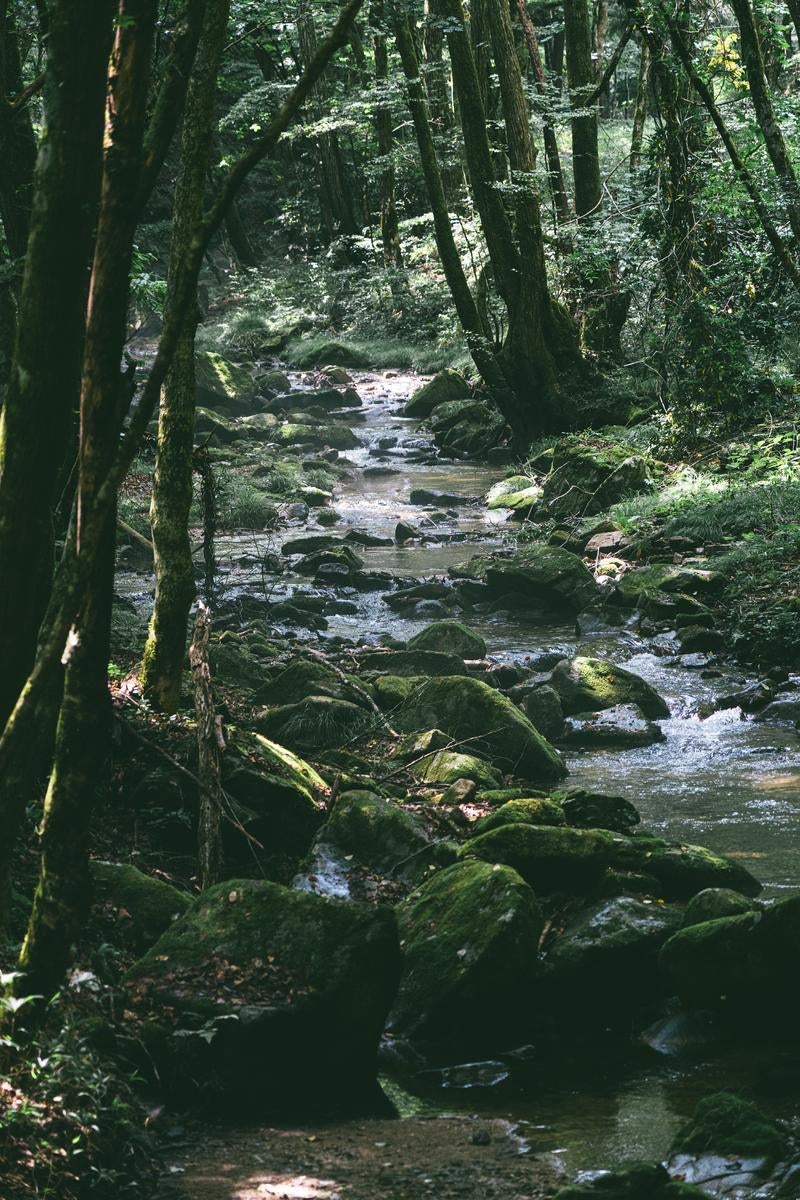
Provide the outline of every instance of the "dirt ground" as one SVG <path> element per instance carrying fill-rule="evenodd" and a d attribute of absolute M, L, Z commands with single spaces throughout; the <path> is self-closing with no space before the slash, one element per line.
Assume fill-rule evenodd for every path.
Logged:
<path fill-rule="evenodd" d="M 552 1158 L 526 1152 L 525 1144 L 508 1122 L 464 1117 L 432 1117 L 390 1121 L 368 1120 L 329 1126 L 301 1128 L 264 1128 L 210 1131 L 170 1153 L 164 1194 L 180 1200 L 426 1200 L 547 1200 L 567 1181 Z"/>

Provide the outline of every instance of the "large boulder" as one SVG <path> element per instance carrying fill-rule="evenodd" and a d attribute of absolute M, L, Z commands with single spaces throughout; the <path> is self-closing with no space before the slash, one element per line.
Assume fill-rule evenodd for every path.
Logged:
<path fill-rule="evenodd" d="M 494 788 L 502 783 L 502 775 L 486 761 L 476 756 L 446 749 L 442 749 L 431 756 L 427 756 L 409 768 L 412 775 L 421 782 L 445 786 L 450 785 L 460 779 L 467 779 L 483 787 Z"/>
<path fill-rule="evenodd" d="M 266 706 L 293 704 L 312 696 L 325 696 L 341 700 L 346 700 L 363 705 L 364 699 L 357 686 L 326 663 L 316 659 L 305 659 L 299 658 L 273 671 L 271 678 L 255 691 L 254 703 Z"/>
<path fill-rule="evenodd" d="M 242 416 L 252 411 L 257 389 L 254 379 L 249 370 L 233 363 L 217 353 L 209 351 L 196 351 L 195 356 L 195 392 L 197 405 L 228 417 Z"/>
<path fill-rule="evenodd" d="M 511 701 L 487 684 L 469 677 L 454 676 L 426 680 L 398 679 L 392 687 L 392 676 L 378 679 L 375 686 L 376 697 L 381 707 L 392 709 L 392 721 L 401 731 L 410 732 L 438 728 L 457 741 L 467 743 L 463 748 L 486 756 L 495 764 L 533 781 L 551 782 L 563 777 L 567 773 L 558 754 Z"/>
<path fill-rule="evenodd" d="M 592 792 L 581 788 L 568 788 L 554 793 L 552 799 L 558 801 L 567 824 L 583 828 L 600 828 L 623 834 L 629 834 L 640 822 L 640 814 L 631 802 L 621 797 Z"/>
<path fill-rule="evenodd" d="M 433 651 L 453 655 L 463 659 L 480 659 L 486 656 L 486 643 L 480 635 L 456 620 L 436 621 L 412 637 L 408 644 L 410 649 Z"/>
<path fill-rule="evenodd" d="M 653 489 L 650 466 L 645 458 L 616 443 L 595 437 L 590 440 L 578 438 L 565 438 L 558 443 L 554 451 L 551 470 L 544 483 L 543 502 L 557 519 L 572 516 L 586 516 L 602 512 L 615 502 L 627 496 Z"/>
<path fill-rule="evenodd" d="M 253 720 L 254 728 L 268 737 L 296 751 L 311 751 L 326 747 L 334 748 L 343 745 L 359 733 L 363 733 L 370 723 L 371 718 L 364 708 L 350 701 L 323 695 L 311 695 L 297 702 L 266 709 Z"/>
<path fill-rule="evenodd" d="M 650 599 L 659 595 L 690 597 L 712 597 L 718 594 L 724 586 L 725 576 L 717 571 L 667 563 L 654 563 L 626 573 L 619 584 L 621 595 L 630 605 L 640 607 Z M 690 602 L 684 606 L 687 612 L 693 612 L 696 606 Z"/>
<path fill-rule="evenodd" d="M 548 970 L 548 986 L 560 1003 L 575 1008 L 589 1007 L 601 1020 L 622 1004 L 627 1008 L 657 993 L 659 988 L 658 954 L 665 941 L 681 927 L 682 915 L 680 909 L 644 902 L 629 896 L 595 901 L 574 915 L 547 944 L 545 960 Z"/>
<path fill-rule="evenodd" d="M 747 1011 L 753 1009 L 775 1013 L 788 1012 L 796 999 L 800 976 L 800 897 L 793 896 L 765 909 L 716 919 L 684 928 L 668 940 L 661 953 L 661 968 L 668 983 L 687 1003 Z"/>
<path fill-rule="evenodd" d="M 446 368 L 417 390 L 405 406 L 403 412 L 403 416 L 422 419 L 428 417 L 436 406 L 447 402 L 467 399 L 470 395 L 469 385 L 460 373 L 450 368 Z"/>
<path fill-rule="evenodd" d="M 551 674 L 550 685 L 559 695 L 563 712 L 567 716 L 613 708 L 620 705 L 632 705 L 638 707 L 645 716 L 652 720 L 667 718 L 671 714 L 668 705 L 648 683 L 633 672 L 628 671 L 605 659 L 579 656 L 558 664 Z"/>
<path fill-rule="evenodd" d="M 508 824 L 551 825 L 561 825 L 565 824 L 563 808 L 555 801 L 550 799 L 533 797 L 509 800 L 475 822 L 472 830 L 474 837 Z"/>
<path fill-rule="evenodd" d="M 671 1179 L 665 1168 L 660 1165 L 633 1163 L 619 1170 L 600 1174 L 589 1182 L 571 1184 L 556 1193 L 555 1200 L 707 1200 L 707 1193 L 689 1184 Z"/>
<path fill-rule="evenodd" d="M 614 836 L 606 831 L 586 830 L 555 826 L 533 826 L 522 822 L 503 825 L 469 840 L 458 850 L 461 859 L 477 858 L 488 863 L 499 863 L 512 867 L 540 894 L 558 891 L 589 891 L 598 886 L 613 857 Z"/>
<path fill-rule="evenodd" d="M 167 1092 L 182 1103 L 201 1094 L 240 1107 L 279 1115 L 316 1110 L 363 1109 L 376 1100 L 376 1053 L 386 1014 L 396 991 L 401 965 L 395 918 L 389 910 L 331 900 L 271 883 L 247 879 L 227 881 L 206 891 L 131 969 L 125 978 L 128 1006 L 143 1019 L 138 1032 Z"/>
<path fill-rule="evenodd" d="M 437 447 L 446 454 L 462 456 L 476 455 L 485 453 L 500 441 L 506 429 L 505 419 L 494 406 L 482 401 L 455 401 L 438 406 L 431 415 L 431 423 Z"/>
<path fill-rule="evenodd" d="M 305 852 L 324 819 L 324 800 L 328 790 L 325 782 L 312 767 L 287 748 L 263 736 L 238 732 L 223 762 L 223 782 L 237 822 L 225 827 L 228 842 L 237 847 L 240 827 L 257 839 L 271 853 L 297 855 Z"/>
<path fill-rule="evenodd" d="M 398 917 L 405 958 L 400 988 L 390 1019 L 391 1031 L 421 1042 L 447 1043 L 448 1048 L 471 1054 L 508 1046 L 530 1015 L 538 944 L 544 922 L 534 893 L 514 870 L 473 861 L 457 864 L 437 873 L 399 907 Z"/>
<path fill-rule="evenodd" d="M 560 741 L 564 746 L 582 749 L 633 749 L 647 746 L 664 739 L 664 733 L 656 723 L 647 719 L 636 705 L 618 705 L 599 712 L 580 713 L 565 719 Z"/>
<path fill-rule="evenodd" d="M 729 888 L 752 898 L 762 890 L 761 885 L 748 870 L 737 861 L 718 854 L 705 847 L 688 844 L 672 843 L 656 838 L 639 835 L 631 838 L 616 838 L 614 853 L 614 866 L 626 870 L 634 870 L 654 877 L 658 881 L 663 899 L 688 901 L 699 892 L 709 888 Z"/>
<path fill-rule="evenodd" d="M 467 669 L 462 658 L 454 654 L 430 650 L 415 649 L 394 651 L 389 650 L 369 651 L 359 656 L 360 665 L 366 670 L 395 676 L 428 677 L 451 675 L 467 675 Z"/>
<path fill-rule="evenodd" d="M 416 814 L 391 801 L 364 790 L 343 792 L 335 804 L 327 822 L 321 830 L 317 840 L 317 853 L 322 846 L 339 853 L 343 859 L 384 875 L 396 875 L 400 878 L 417 879 L 432 862 L 432 842 L 423 822 Z"/>
<path fill-rule="evenodd" d="M 192 899 L 188 894 L 159 879 L 147 875 L 132 865 L 94 860 L 90 865 L 95 901 L 113 911 L 117 928 L 122 933 L 124 940 L 141 953 L 152 945 L 190 906 Z"/>
<path fill-rule="evenodd" d="M 525 512 L 541 498 L 542 488 L 526 476 L 522 475 L 514 475 L 498 482 L 491 487 L 486 496 L 487 509 L 494 510 L 507 508 L 513 511 Z"/>
<path fill-rule="evenodd" d="M 539 607 L 576 613 L 589 606 L 598 594 L 597 586 L 591 573 L 579 556 L 560 547 L 533 545 L 520 549 L 511 558 L 491 560 L 484 566 L 483 573 L 493 595 L 498 596 L 521 594 L 529 601 L 532 608 Z"/>

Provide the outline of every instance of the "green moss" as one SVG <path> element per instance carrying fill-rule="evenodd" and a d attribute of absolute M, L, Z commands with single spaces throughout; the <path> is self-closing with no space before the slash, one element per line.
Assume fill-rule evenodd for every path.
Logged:
<path fill-rule="evenodd" d="M 620 1170 L 607 1173 L 588 1183 L 570 1185 L 556 1193 L 555 1200 L 707 1200 L 707 1194 L 694 1186 L 670 1179 L 665 1168 L 661 1165 L 641 1164 L 632 1164 Z"/>
<path fill-rule="evenodd" d="M 522 798 L 508 801 L 491 813 L 479 819 L 473 827 L 473 832 L 476 836 L 490 831 L 503 825 L 519 823 L 535 825 L 564 825 L 564 813 L 560 805 L 553 800 L 540 798 Z M 481 799 L 485 800 L 485 794 L 481 794 Z"/>
<path fill-rule="evenodd" d="M 471 780 L 480 785 L 493 786 L 503 781 L 501 775 L 486 762 L 472 755 L 446 750 L 442 750 L 410 767 L 411 773 L 421 782 L 444 785 L 449 785 L 462 778 Z"/>
<path fill-rule="evenodd" d="M 482 637 L 458 621 L 442 620 L 431 624 L 410 639 L 408 645 L 410 649 L 440 652 L 457 656 L 462 659 L 480 659 L 486 656 L 486 643 Z"/>
<path fill-rule="evenodd" d="M 110 905 L 118 911 L 122 928 L 141 949 L 150 945 L 179 917 L 183 915 L 191 904 L 191 897 L 163 881 L 146 875 L 130 864 L 92 861 L 91 870 L 96 900 Z"/>
<path fill-rule="evenodd" d="M 462 859 L 477 858 L 492 863 L 502 863 L 515 869 L 539 893 L 574 890 L 587 891 L 598 884 L 613 855 L 614 836 L 604 831 L 583 830 L 552 826 L 539 826 L 518 823 L 503 825 L 466 842 L 459 852 Z"/>
<path fill-rule="evenodd" d="M 470 393 L 466 380 L 457 372 L 451 369 L 445 369 L 437 374 L 434 378 L 417 390 L 405 406 L 403 415 L 407 417 L 424 418 L 428 417 L 436 406 L 451 401 L 457 401 L 468 397 Z"/>
<path fill-rule="evenodd" d="M 782 1158 L 788 1149 L 787 1138 L 775 1122 L 767 1117 L 753 1104 L 730 1093 L 720 1092 L 706 1097 L 698 1103 L 693 1117 L 677 1134 L 672 1146 L 672 1153 L 691 1154 L 709 1153 L 725 1157 L 748 1158 L 764 1158 L 771 1164 Z"/>
<path fill-rule="evenodd" d="M 759 894 L 763 887 L 748 870 L 736 861 L 717 854 L 705 847 L 692 845 L 668 843 L 660 839 L 639 836 L 628 839 L 617 838 L 613 865 L 625 869 L 642 871 L 658 878 L 666 899 L 687 900 L 707 888 L 728 888 L 751 897 Z"/>
<path fill-rule="evenodd" d="M 361 865 L 383 873 L 397 873 L 403 877 L 418 878 L 432 860 L 430 854 L 431 840 L 421 820 L 416 815 L 393 802 L 368 791 L 346 791 L 336 801 L 327 823 L 320 834 L 320 841 L 335 847 L 345 855 L 354 857 Z"/>
<path fill-rule="evenodd" d="M 400 906 L 397 912 L 406 959 L 400 989 L 390 1020 L 391 1028 L 417 1040 L 441 1039 L 468 1052 L 478 1052 L 488 1045 L 505 1045 L 529 1010 L 533 994 L 535 961 L 543 920 L 534 893 L 513 869 L 466 861 L 438 872 Z"/>
<path fill-rule="evenodd" d="M 633 705 L 639 708 L 646 717 L 652 720 L 669 717 L 669 706 L 645 680 L 607 660 L 582 656 L 558 664 L 551 676 L 550 685 L 559 695 L 565 716 L 613 708 L 622 705 Z"/>

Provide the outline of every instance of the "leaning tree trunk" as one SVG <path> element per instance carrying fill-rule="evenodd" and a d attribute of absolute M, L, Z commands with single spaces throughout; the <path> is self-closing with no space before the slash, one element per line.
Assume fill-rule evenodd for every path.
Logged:
<path fill-rule="evenodd" d="M 106 514 L 97 552 L 91 554 L 90 582 L 74 628 L 74 645 L 70 648 L 56 739 L 55 757 L 42 820 L 39 880 L 14 986 L 16 994 L 49 997 L 60 986 L 90 902 L 88 843 L 94 799 L 102 781 L 102 767 L 110 737 L 110 704 L 107 686 L 115 539 L 115 511 Z M 157 0 L 122 0 L 111 62 L 105 160 L 88 310 L 80 401 L 80 456 L 74 537 L 77 557 L 88 551 L 83 541 L 95 499 L 114 462 L 120 437 L 123 407 L 120 365 L 126 332 L 129 285 L 137 220 L 137 188 L 140 178 Z"/>
<path fill-rule="evenodd" d="M 591 25 L 587 0 L 564 0 L 567 69 L 573 115 L 571 120 L 575 209 L 578 218 L 594 212 L 599 208 L 602 196 L 598 143 L 598 129 L 596 103 L 590 100 L 595 83 L 592 59 Z"/>
<path fill-rule="evenodd" d="M 739 25 L 741 57 L 746 68 L 750 94 L 760 129 L 782 191 L 790 226 L 796 240 L 800 240 L 800 190 L 796 173 L 774 110 L 765 71 L 761 42 L 750 5 L 749 0 L 732 0 L 735 14 Z"/>
<path fill-rule="evenodd" d="M 532 67 L 537 91 L 541 99 L 541 107 L 543 127 L 543 137 L 550 190 L 557 223 L 564 224 L 570 220 L 570 208 L 561 161 L 556 131 L 549 109 L 547 97 L 547 82 L 535 27 L 529 13 L 526 0 L 516 0 L 518 15 Z"/>
<path fill-rule="evenodd" d="M 180 701 L 189 611 L 195 595 L 194 571 L 187 523 L 192 499 L 192 462 L 195 410 L 194 344 L 198 317 L 196 303 L 191 318 L 184 323 L 176 353 L 162 393 L 159 418 L 158 443 L 150 517 L 155 557 L 156 596 L 142 668 L 142 690 L 154 706 L 165 712 L 175 712 Z M 195 230 L 202 216 L 207 167 L 214 131 L 214 110 L 218 73 L 228 24 L 229 0 L 210 0 L 187 100 L 183 134 L 181 169 L 176 188 L 167 303 L 174 302 L 176 285 Z"/>

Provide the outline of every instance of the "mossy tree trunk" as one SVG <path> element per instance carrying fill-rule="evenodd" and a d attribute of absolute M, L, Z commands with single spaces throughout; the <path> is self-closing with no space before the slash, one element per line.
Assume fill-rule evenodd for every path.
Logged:
<path fill-rule="evenodd" d="M 380 178 L 380 224 L 384 266 L 388 269 L 402 270 L 403 262 L 396 202 L 395 171 L 393 160 L 394 140 L 391 109 L 386 95 L 389 79 L 389 68 L 385 26 L 385 9 L 384 0 L 372 0 L 370 11 L 370 22 L 372 27 L 375 70 L 376 100 L 375 120 L 378 149 L 382 164 Z M 393 292 L 396 301 L 402 302 L 402 291 L 395 282 Z"/>
<path fill-rule="evenodd" d="M 156 461 L 150 518 L 155 555 L 156 597 L 142 669 L 142 689 L 152 704 L 164 712 L 175 712 L 180 701 L 189 611 L 196 592 L 188 526 L 192 494 L 192 463 L 195 411 L 195 336 L 198 317 L 196 302 L 191 315 L 185 322 L 161 398 Z M 176 188 L 168 284 L 168 306 L 175 303 L 177 285 L 192 237 L 202 215 L 209 156 L 215 129 L 214 112 L 218 73 L 228 25 L 229 0 L 209 0 L 201 39 L 187 97 L 180 170 Z"/>
<path fill-rule="evenodd" d="M 598 143 L 598 128 L 596 102 L 590 100 L 596 82 L 592 58 L 592 38 L 590 12 L 587 0 L 564 0 L 565 33 L 567 69 L 573 115 L 571 120 L 575 211 L 579 218 L 594 212 L 599 208 L 602 195 Z"/>
<path fill-rule="evenodd" d="M 88 842 L 95 797 L 103 781 L 103 762 L 110 739 L 110 705 L 107 684 L 115 540 L 115 510 L 106 512 L 96 548 L 82 539 L 91 521 L 94 502 L 116 456 L 125 406 L 120 366 L 126 332 L 129 283 L 138 214 L 137 191 L 140 178 L 157 0 L 122 0 L 109 73 L 104 166 L 89 297 L 80 396 L 80 441 L 77 501 L 74 523 L 75 553 L 90 555 L 88 584 L 73 630 L 56 737 L 54 760 L 41 825 L 40 873 L 28 928 L 20 955 L 16 994 L 50 997 L 61 984 L 90 901 Z M 99 96 L 101 117 L 105 97 Z"/>
<path fill-rule="evenodd" d="M 547 98 L 547 82 L 535 27 L 529 13 L 526 0 L 516 0 L 517 11 L 533 72 L 536 89 L 540 97 L 543 128 L 543 138 L 548 174 L 548 178 L 557 224 L 564 224 L 570 220 L 570 206 L 561 161 L 556 131 Z"/>
<path fill-rule="evenodd" d="M 650 87 L 650 73 L 651 59 L 649 43 L 643 37 L 640 47 L 640 56 L 636 97 L 632 127 L 629 163 L 630 170 L 633 174 L 640 168 L 645 124 L 649 107 Z"/>
<path fill-rule="evenodd" d="M 26 249 L 30 220 L 33 180 L 36 158 L 36 141 L 29 109 L 24 99 L 24 83 L 18 33 L 13 5 L 7 0 L 0 0 L 0 164 L 0 217 L 9 253 L 13 259 L 21 259 Z"/>

